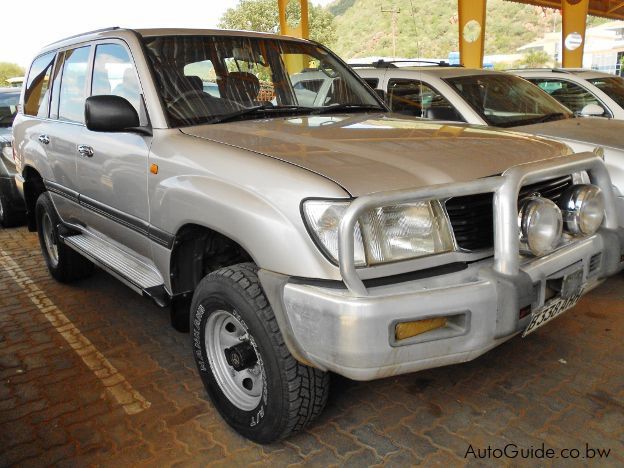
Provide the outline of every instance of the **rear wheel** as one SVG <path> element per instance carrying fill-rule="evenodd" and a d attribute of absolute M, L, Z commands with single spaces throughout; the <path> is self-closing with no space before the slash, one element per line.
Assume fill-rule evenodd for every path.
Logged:
<path fill-rule="evenodd" d="M 196 288 L 191 307 L 191 336 L 195 359 L 201 376 L 208 393 L 223 418 L 240 434 L 258 443 L 269 443 L 286 437 L 303 428 L 321 412 L 326 403 L 329 386 L 328 373 L 304 365 L 295 360 L 286 347 L 272 310 L 259 284 L 255 265 L 246 263 L 220 269 L 206 276 Z"/>
<path fill-rule="evenodd" d="M 43 192 L 37 200 L 35 210 L 38 235 L 43 255 L 48 269 L 51 275 L 57 280 L 61 282 L 69 282 L 89 276 L 93 272 L 94 266 L 91 262 L 61 242 L 58 232 L 58 227 L 60 220 L 47 192 Z"/>

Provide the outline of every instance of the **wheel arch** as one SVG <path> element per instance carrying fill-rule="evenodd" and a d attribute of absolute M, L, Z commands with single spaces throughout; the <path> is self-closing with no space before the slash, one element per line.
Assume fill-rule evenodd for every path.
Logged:
<path fill-rule="evenodd" d="M 24 179 L 24 188 L 23 188 L 26 207 L 27 221 L 28 231 L 33 232 L 37 230 L 35 208 L 38 197 L 46 190 L 43 178 L 38 171 L 31 166 L 25 166 L 22 172 L 22 175 Z"/>

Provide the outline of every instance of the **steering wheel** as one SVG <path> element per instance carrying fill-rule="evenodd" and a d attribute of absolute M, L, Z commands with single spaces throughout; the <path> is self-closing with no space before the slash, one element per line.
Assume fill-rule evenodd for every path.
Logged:
<path fill-rule="evenodd" d="M 181 94 L 177 96 L 166 105 L 169 107 L 174 107 L 178 105 L 183 99 L 215 99 L 211 95 L 202 91 L 195 89 L 191 89 L 193 90 L 186 91 Z"/>

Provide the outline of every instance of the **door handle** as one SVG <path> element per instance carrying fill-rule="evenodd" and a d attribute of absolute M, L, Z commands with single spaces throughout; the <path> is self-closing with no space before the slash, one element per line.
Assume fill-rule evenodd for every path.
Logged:
<path fill-rule="evenodd" d="M 78 148 L 78 152 L 81 156 L 86 157 L 93 157 L 94 153 L 94 152 L 93 148 L 87 145 L 79 145 Z"/>
<path fill-rule="evenodd" d="M 50 140 L 48 135 L 43 134 L 39 136 L 38 139 L 41 143 L 46 145 L 49 144 Z"/>

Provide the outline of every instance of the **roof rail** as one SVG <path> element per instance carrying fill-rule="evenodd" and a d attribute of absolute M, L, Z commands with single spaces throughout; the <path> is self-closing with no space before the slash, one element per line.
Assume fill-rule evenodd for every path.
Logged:
<path fill-rule="evenodd" d="M 513 68 L 505 69 L 505 71 L 551 71 L 555 73 L 560 73 L 569 74 L 572 72 L 570 71 L 562 68 L 540 67 L 530 67 L 526 68 Z"/>
<path fill-rule="evenodd" d="M 423 60 L 387 60 L 381 59 L 370 63 L 351 63 L 348 65 L 354 68 L 363 67 L 386 68 L 399 68 L 394 64 L 399 63 L 416 63 L 433 65 L 443 67 L 462 67 L 462 65 L 457 65 L 451 64 L 445 61 Z"/>
<path fill-rule="evenodd" d="M 53 42 L 47 45 L 46 47 L 62 42 L 67 40 L 84 36 L 91 34 L 116 30 L 120 29 L 120 27 L 116 26 L 112 26 L 114 27 L 110 27 L 93 30 L 77 34 L 60 39 Z"/>

